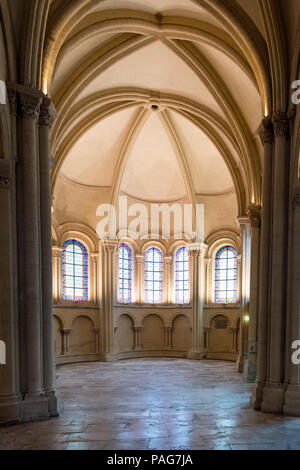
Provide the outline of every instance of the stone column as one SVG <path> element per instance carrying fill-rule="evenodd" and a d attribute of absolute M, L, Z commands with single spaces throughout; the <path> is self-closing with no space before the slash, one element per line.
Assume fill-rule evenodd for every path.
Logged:
<path fill-rule="evenodd" d="M 93 291 L 93 299 L 92 299 L 94 302 L 96 304 L 98 300 L 98 287 L 97 289 L 98 283 L 98 269 L 97 262 L 99 255 L 98 253 L 92 253 L 91 256 L 92 279 Z"/>
<path fill-rule="evenodd" d="M 289 279 L 289 289 L 288 293 L 289 301 L 287 312 L 286 356 L 286 365 L 285 380 L 286 388 L 283 412 L 288 415 L 300 416 L 300 381 L 299 364 L 292 363 L 292 355 L 296 350 L 292 348 L 293 343 L 300 340 L 300 252 L 300 186 L 299 183 L 292 195 L 292 206 L 291 243 L 291 265 Z"/>
<path fill-rule="evenodd" d="M 100 351 L 100 329 L 99 327 L 95 327 L 94 329 L 95 337 L 96 353 L 99 353 Z"/>
<path fill-rule="evenodd" d="M 55 361 L 53 347 L 53 322 L 52 303 L 53 299 L 52 288 L 52 234 L 51 230 L 52 226 L 51 215 L 51 181 L 49 137 L 50 129 L 56 117 L 56 112 L 50 99 L 45 96 L 40 109 L 39 124 L 39 158 L 40 180 L 40 204 L 41 244 L 41 262 L 42 274 L 41 278 L 42 284 L 42 318 L 43 340 L 43 387 L 51 402 L 51 415 L 57 416 L 55 400 Z"/>
<path fill-rule="evenodd" d="M 249 382 L 254 382 L 256 378 L 257 340 L 257 320 L 258 298 L 258 271 L 259 249 L 260 213 L 260 207 L 252 206 L 248 208 L 247 217 L 240 217 L 239 222 L 242 234 L 242 265 L 241 288 L 241 308 L 240 325 L 242 325 L 240 351 L 238 362 L 238 370 L 243 372 L 244 379 Z M 248 317 L 248 322 L 244 319 Z"/>
<path fill-rule="evenodd" d="M 21 399 L 19 392 L 19 383 L 18 336 L 19 332 L 18 323 L 18 317 L 17 290 L 14 284 L 17 280 L 17 271 L 15 266 L 17 254 L 17 249 L 15 237 L 15 222 L 16 218 L 14 201 L 16 188 L 15 187 L 15 179 L 11 169 L 15 164 L 7 159 L 0 158 L 0 270 L 0 341 L 4 341 L 6 350 L 6 364 L 0 365 L 0 423 L 7 423 L 17 421 L 18 417 L 18 403 Z M 9 154 L 4 156 L 9 158 Z"/>
<path fill-rule="evenodd" d="M 142 291 L 143 283 L 143 261 L 144 257 L 141 255 L 137 254 L 136 256 L 135 254 L 137 271 L 136 280 L 136 302 L 138 303 L 142 303 L 143 301 Z"/>
<path fill-rule="evenodd" d="M 53 256 L 53 301 L 58 302 L 60 298 L 60 277 L 61 277 L 60 273 L 62 262 L 62 249 L 56 246 L 52 248 Z"/>
<path fill-rule="evenodd" d="M 24 302 L 24 311 L 25 319 L 20 321 L 24 326 L 24 330 L 20 333 L 24 335 L 26 352 L 20 356 L 24 359 L 22 366 L 26 372 L 26 379 L 22 382 L 26 389 L 26 399 L 30 400 L 40 397 L 42 393 L 43 385 L 41 353 L 42 349 L 41 334 L 42 327 L 41 320 L 41 299 L 40 264 L 40 241 L 39 184 L 37 176 L 39 171 L 37 141 L 38 143 L 37 126 L 37 121 L 39 117 L 42 94 L 36 90 L 18 86 L 18 91 L 20 96 L 21 114 L 22 119 L 21 123 L 22 157 L 22 187 L 23 193 L 18 202 L 23 202 L 22 219 L 19 226 L 19 240 L 22 247 L 23 263 L 23 274 L 21 284 L 21 289 Z"/>
<path fill-rule="evenodd" d="M 269 335 L 269 366 L 267 380 L 263 395 L 263 400 L 261 404 L 261 410 L 267 412 L 282 412 L 284 397 L 284 390 L 283 379 L 284 375 L 285 339 L 286 292 L 287 272 L 287 248 L 288 240 L 287 236 L 288 216 L 288 196 L 289 176 L 288 172 L 289 154 L 289 122 L 286 114 L 275 114 L 274 118 L 275 144 L 273 182 L 273 189 L 271 261 L 271 282 Z"/>
<path fill-rule="evenodd" d="M 63 337 L 63 342 L 62 340 L 63 346 L 62 351 L 62 355 L 68 355 L 70 354 L 69 341 L 70 335 L 72 330 L 70 329 L 64 328 L 61 330 Z"/>
<path fill-rule="evenodd" d="M 249 315 L 248 338 L 247 364 L 245 364 L 244 378 L 249 382 L 254 382 L 257 374 L 257 351 L 258 317 L 258 301 L 259 279 L 260 236 L 261 214 L 261 207 L 250 206 L 247 214 L 249 218 L 251 227 L 251 254 L 250 277 L 250 294 Z"/>
<path fill-rule="evenodd" d="M 269 290 L 270 276 L 270 257 L 271 235 L 271 223 L 272 185 L 273 161 L 272 162 L 273 153 L 274 133 L 272 123 L 270 119 L 263 119 L 260 131 L 260 136 L 264 149 L 264 154 L 262 182 L 262 201 L 261 222 L 260 245 L 259 278 L 258 324 L 258 344 L 257 367 L 257 375 L 255 387 L 251 399 L 251 404 L 255 409 L 259 409 L 263 398 L 263 391 L 267 377 L 268 361 L 267 347 L 268 343 L 268 332 L 270 289 Z"/>
<path fill-rule="evenodd" d="M 103 316 L 104 326 L 104 352 L 102 355 L 102 360 L 107 361 L 112 361 L 116 360 L 115 354 L 114 327 L 113 309 L 114 289 L 114 268 L 115 254 L 118 247 L 118 240 L 104 240 L 102 244 L 103 248 L 103 269 L 102 273 L 103 277 Z"/>
<path fill-rule="evenodd" d="M 208 304 L 213 302 L 212 293 L 212 277 L 211 272 L 212 258 L 207 258 L 205 259 L 206 263 L 206 289 L 205 304 Z"/>
<path fill-rule="evenodd" d="M 240 340 L 240 349 L 237 364 L 238 371 L 243 372 L 245 356 L 243 355 L 247 354 L 248 330 L 248 325 L 245 321 L 245 316 L 249 316 L 250 287 L 250 274 L 251 252 L 251 232 L 249 217 L 246 216 L 237 218 L 240 227 L 242 239 L 241 256 L 240 292 L 240 302 L 241 306 L 240 315 L 240 325 L 241 329 Z"/>
<path fill-rule="evenodd" d="M 143 327 L 133 327 L 134 335 L 134 349 L 135 351 L 139 351 L 142 350 L 141 343 L 141 334 Z"/>
<path fill-rule="evenodd" d="M 171 264 L 172 258 L 171 256 L 166 256 L 164 257 L 165 273 L 165 290 L 164 288 L 165 296 L 165 301 L 168 305 L 169 304 L 172 302 L 171 297 L 171 268 L 172 262 Z"/>
<path fill-rule="evenodd" d="M 172 349 L 172 332 L 173 328 L 171 327 L 164 327 L 165 335 L 165 349 L 170 350 Z"/>
<path fill-rule="evenodd" d="M 192 280 L 193 284 L 192 295 L 193 322 L 192 337 L 192 348 L 188 353 L 187 357 L 190 359 L 198 360 L 203 358 L 204 354 L 204 341 L 203 318 L 205 279 L 204 257 L 207 246 L 203 243 L 201 244 L 190 244 L 189 249 L 190 260 L 192 263 Z"/>

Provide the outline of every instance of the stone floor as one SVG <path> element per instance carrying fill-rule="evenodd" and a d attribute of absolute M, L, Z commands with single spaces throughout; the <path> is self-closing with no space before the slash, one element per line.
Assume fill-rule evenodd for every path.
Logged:
<path fill-rule="evenodd" d="M 235 370 L 235 364 L 216 361 L 195 361 L 167 359 L 144 359 L 140 360 L 123 361 L 116 363 L 93 363 L 62 366 L 58 368 L 58 388 L 64 403 L 64 410 L 59 418 L 48 421 L 4 428 L 0 428 L 0 449 L 101 449 L 105 450 L 176 449 L 256 449 L 300 449 L 300 419 L 263 414 L 252 410 L 249 405 L 249 397 L 252 385 L 245 384 Z"/>

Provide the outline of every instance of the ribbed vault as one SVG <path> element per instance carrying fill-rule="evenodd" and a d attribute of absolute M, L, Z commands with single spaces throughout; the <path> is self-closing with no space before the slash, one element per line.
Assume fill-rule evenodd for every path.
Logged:
<path fill-rule="evenodd" d="M 248 8 L 243 1 L 229 3 L 222 0 L 195 0 L 156 2 L 121 0 L 116 1 L 104 0 L 62 2 L 58 0 L 51 3 L 45 37 L 45 46 L 42 59 L 41 87 L 52 97 L 59 116 L 51 132 L 51 150 L 56 162 L 53 171 L 53 188 L 54 200 L 58 200 L 62 177 L 73 184 L 105 190 L 105 199 L 116 204 L 119 194 L 124 193 L 142 200 L 188 200 L 193 203 L 202 198 L 218 197 L 221 205 L 222 195 L 235 194 L 236 216 L 246 214 L 248 205 L 261 205 L 261 148 L 257 135 L 261 119 L 272 110 L 272 71 L 268 57 L 270 50 L 268 42 L 267 18 L 277 14 L 258 4 L 257 8 Z M 168 164 L 173 188 L 163 178 Z M 147 167 L 149 172 L 149 183 L 141 177 Z M 143 166 L 142 145 L 148 145 Z M 159 164 L 162 168 L 160 181 L 155 169 Z M 161 195 L 154 196 L 154 190 L 161 184 Z M 284 93 L 281 89 L 279 99 L 284 100 Z M 156 165 L 147 165 L 151 159 Z M 150 181 L 155 180 L 151 191 Z M 149 148 L 151 141 L 156 144 Z"/>

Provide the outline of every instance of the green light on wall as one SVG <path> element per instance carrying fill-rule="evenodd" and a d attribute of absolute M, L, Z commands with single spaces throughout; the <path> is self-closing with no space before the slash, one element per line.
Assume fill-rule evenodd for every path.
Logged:
<path fill-rule="evenodd" d="M 250 319 L 249 316 L 250 315 L 244 315 L 244 322 L 247 323 L 248 323 Z"/>

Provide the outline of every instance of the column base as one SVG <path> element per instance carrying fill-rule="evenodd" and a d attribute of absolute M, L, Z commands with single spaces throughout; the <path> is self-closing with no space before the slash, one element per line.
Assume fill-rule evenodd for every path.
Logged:
<path fill-rule="evenodd" d="M 253 409 L 256 410 L 260 410 L 262 401 L 263 401 L 263 393 L 265 385 L 265 382 L 261 382 L 257 381 L 255 383 L 254 389 L 250 398 L 250 402 Z"/>
<path fill-rule="evenodd" d="M 263 393 L 263 398 L 260 409 L 262 412 L 271 413 L 282 413 L 283 411 L 284 398 L 285 392 L 283 384 L 269 384 L 267 383 L 264 388 Z"/>
<path fill-rule="evenodd" d="M 0 426 L 7 425 L 16 424 L 20 422 L 20 416 L 19 409 L 22 398 L 21 396 L 9 396 L 5 397 L 0 397 Z"/>
<path fill-rule="evenodd" d="M 24 398 L 26 399 L 20 403 L 20 422 L 24 423 L 26 422 L 39 421 L 49 419 L 51 416 L 49 410 L 49 404 L 47 396 L 33 397 L 28 396 Z"/>
<path fill-rule="evenodd" d="M 192 349 L 188 351 L 187 355 L 187 359 L 194 360 L 202 360 L 204 357 L 204 352 L 200 350 Z"/>
<path fill-rule="evenodd" d="M 118 360 L 117 354 L 116 353 L 106 352 L 104 353 L 100 353 L 98 357 L 99 357 L 99 361 L 106 362 L 114 362 Z"/>
<path fill-rule="evenodd" d="M 283 412 L 285 415 L 294 416 L 300 416 L 300 385 L 289 385 L 286 390 L 285 393 L 285 397 L 284 401 Z"/>
<path fill-rule="evenodd" d="M 250 353 L 244 358 L 243 365 L 243 378 L 246 382 L 250 383 L 254 383 L 256 379 L 257 367 L 257 357 L 256 353 Z"/>
<path fill-rule="evenodd" d="M 48 401 L 48 408 L 50 416 L 51 417 L 57 417 L 62 413 L 63 409 L 63 403 L 61 399 L 60 394 L 56 391 L 51 391 L 46 394 Z"/>

